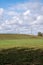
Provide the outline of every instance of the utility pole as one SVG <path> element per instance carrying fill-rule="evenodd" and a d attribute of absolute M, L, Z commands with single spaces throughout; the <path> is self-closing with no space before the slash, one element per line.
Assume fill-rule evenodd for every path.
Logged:
<path fill-rule="evenodd" d="M 31 27 L 31 36 L 32 34 L 32 25 Z"/>

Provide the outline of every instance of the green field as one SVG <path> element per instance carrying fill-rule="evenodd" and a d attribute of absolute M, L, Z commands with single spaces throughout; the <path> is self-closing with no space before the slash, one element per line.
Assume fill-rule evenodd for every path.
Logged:
<path fill-rule="evenodd" d="M 32 47 L 37 48 L 43 48 L 43 36 L 42 38 L 40 37 L 31 36 L 27 35 L 19 35 L 15 34 L 17 35 L 12 34 L 14 35 L 8 34 L 2 34 L 4 35 L 0 35 L 0 49 L 12 48 L 13 47 L 21 47 L 34 48 Z"/>
<path fill-rule="evenodd" d="M 22 47 L 33 48 L 31 47 L 38 48 L 43 48 L 43 39 L 17 39 L 13 40 L 0 40 L 0 49 L 6 48 L 5 49 L 7 48 L 18 47 Z"/>
<path fill-rule="evenodd" d="M 18 35 L 16 34 L 17 35 L 12 34 L 14 35 L 8 34 L 0 34 L 0 65 L 43 65 L 43 37 L 34 36 L 30 35 Z"/>

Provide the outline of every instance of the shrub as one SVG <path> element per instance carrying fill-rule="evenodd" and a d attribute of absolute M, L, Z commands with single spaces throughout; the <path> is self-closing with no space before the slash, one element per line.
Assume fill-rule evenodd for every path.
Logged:
<path fill-rule="evenodd" d="M 38 32 L 38 36 L 42 36 L 42 33 L 40 32 Z"/>

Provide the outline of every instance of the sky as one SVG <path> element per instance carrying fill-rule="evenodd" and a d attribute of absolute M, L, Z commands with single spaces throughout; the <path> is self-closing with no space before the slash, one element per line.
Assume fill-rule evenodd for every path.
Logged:
<path fill-rule="evenodd" d="M 21 34 L 37 34 L 38 32 L 42 32 L 43 34 L 43 0 L 0 0 L 0 33 L 9 33 L 16 34 L 14 33 Z"/>

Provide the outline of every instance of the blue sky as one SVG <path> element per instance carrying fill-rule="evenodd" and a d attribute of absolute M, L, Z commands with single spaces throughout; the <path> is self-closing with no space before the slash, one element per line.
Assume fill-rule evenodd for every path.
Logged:
<path fill-rule="evenodd" d="M 30 1 L 28 0 L 0 0 L 0 7 L 4 7 L 5 8 L 13 4 L 16 5 L 14 4 L 23 3 Z"/>
<path fill-rule="evenodd" d="M 43 32 L 43 0 L 0 0 L 0 33 L 16 33 L 27 34 L 31 34 L 31 28 L 32 30 L 33 35 L 34 34 L 38 34 L 36 33 L 40 31 Z"/>
<path fill-rule="evenodd" d="M 15 4 L 28 2 L 36 2 L 34 1 L 43 3 L 43 0 L 0 0 L 0 7 L 4 7 L 5 8 L 13 4 L 15 5 Z"/>

